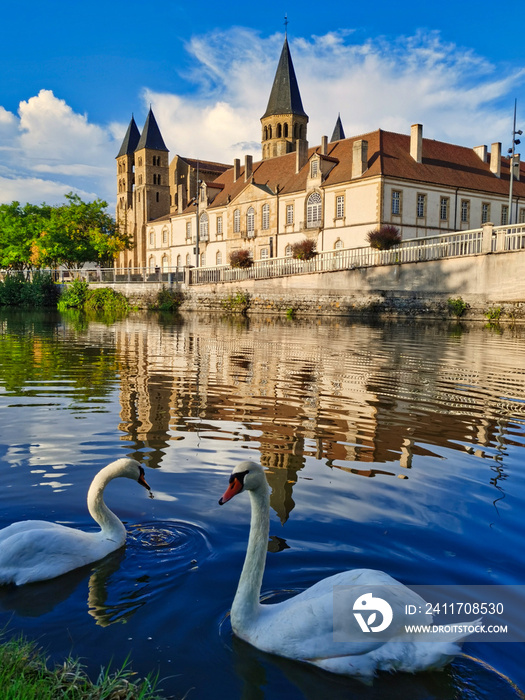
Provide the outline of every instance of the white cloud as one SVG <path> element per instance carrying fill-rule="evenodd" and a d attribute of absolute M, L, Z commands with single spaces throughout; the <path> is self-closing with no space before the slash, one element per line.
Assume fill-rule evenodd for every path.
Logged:
<path fill-rule="evenodd" d="M 496 66 L 471 50 L 443 42 L 438 32 L 421 32 L 412 37 L 400 37 L 394 41 L 379 37 L 358 43 L 352 31 L 346 30 L 289 41 L 305 110 L 309 116 L 309 142 L 318 145 L 323 134 L 330 136 L 339 112 L 348 137 L 380 128 L 408 133 L 412 123 L 423 123 L 425 136 L 469 146 L 509 140 L 514 95 L 525 83 L 525 72 Z M 261 117 L 265 110 L 283 41 L 281 33 L 264 38 L 251 29 L 235 28 L 191 38 L 186 46 L 195 68 L 183 76 L 193 91 L 179 94 L 154 93 L 146 85 L 137 99 L 143 99 L 144 115 L 151 103 L 165 141 L 171 153 L 229 163 L 246 152 L 260 158 Z M 66 191 L 92 192 L 112 203 L 115 198 L 115 156 L 127 127 L 127 122 L 102 126 L 90 122 L 86 114 L 77 114 L 67 103 L 48 90 L 20 103 L 18 116 L 0 106 L 0 201 L 60 201 Z"/>
<path fill-rule="evenodd" d="M 444 43 L 437 32 L 420 33 L 412 37 L 401 37 L 395 42 L 380 38 L 355 44 L 351 32 L 343 31 L 289 42 L 305 110 L 309 116 L 309 142 L 319 144 L 323 134 L 330 136 L 339 112 L 347 137 L 380 128 L 408 133 L 412 123 L 424 123 L 426 136 L 469 146 L 507 140 L 510 127 L 512 100 L 509 94 L 524 82 L 525 71 L 505 71 L 470 50 Z M 196 60 L 192 78 L 197 88 L 195 94 L 183 96 L 164 95 L 145 90 L 143 96 L 145 105 L 152 103 L 168 147 L 179 154 L 230 162 L 246 151 L 260 157 L 260 118 L 265 110 L 283 41 L 281 34 L 262 39 L 255 31 L 234 28 L 230 30 L 193 38 L 186 47 Z M 508 103 L 501 107 L 504 97 Z"/>

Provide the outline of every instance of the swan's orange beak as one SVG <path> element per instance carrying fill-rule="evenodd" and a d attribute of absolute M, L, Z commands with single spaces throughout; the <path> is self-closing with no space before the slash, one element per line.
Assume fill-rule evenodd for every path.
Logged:
<path fill-rule="evenodd" d="M 241 491 L 243 487 L 243 484 L 241 480 L 235 476 L 232 476 L 230 480 L 230 484 L 219 501 L 219 504 L 222 505 L 228 501 Z"/>
<path fill-rule="evenodd" d="M 151 491 L 151 489 L 148 483 L 146 482 L 145 477 L 144 470 L 141 469 L 140 475 L 137 482 L 148 490 Z"/>

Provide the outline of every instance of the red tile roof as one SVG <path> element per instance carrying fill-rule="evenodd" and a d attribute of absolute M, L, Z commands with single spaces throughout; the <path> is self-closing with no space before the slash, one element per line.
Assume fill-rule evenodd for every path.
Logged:
<path fill-rule="evenodd" d="M 382 176 L 440 186 L 472 190 L 498 195 L 507 195 L 509 191 L 509 158 L 501 157 L 501 178 L 496 177 L 490 170 L 490 164 L 482 161 L 473 149 L 430 139 L 423 139 L 421 164 L 417 162 L 410 156 L 410 136 L 381 130 L 329 143 L 327 154 L 321 158 L 336 162 L 322 183 L 324 187 L 352 181 L 352 171 L 353 143 L 358 140 L 368 141 L 368 167 L 360 179 Z M 265 186 L 275 193 L 283 194 L 304 191 L 309 171 L 308 163 L 296 174 L 296 152 L 253 163 L 253 180 L 255 184 Z M 235 183 L 233 179 L 233 168 L 229 168 L 217 178 L 212 186 L 222 185 L 223 189 L 214 199 L 210 207 L 220 207 L 235 199 L 251 182 L 244 182 L 244 167 Z M 520 164 L 520 181 L 514 181 L 513 194 L 518 197 L 525 197 L 525 163 Z M 308 161 L 314 153 L 320 153 L 320 146 L 308 149 Z"/>

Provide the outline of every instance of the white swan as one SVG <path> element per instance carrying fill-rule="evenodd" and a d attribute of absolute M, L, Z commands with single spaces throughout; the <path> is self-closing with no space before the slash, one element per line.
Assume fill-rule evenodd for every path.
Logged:
<path fill-rule="evenodd" d="M 294 597 L 276 604 L 260 604 L 260 593 L 266 558 L 269 530 L 269 487 L 262 467 L 254 462 L 244 461 L 233 470 L 228 487 L 218 504 L 223 504 L 242 491 L 248 491 L 251 502 L 251 525 L 246 557 L 231 610 L 231 623 L 234 634 L 263 651 L 309 663 L 331 672 L 370 679 L 378 670 L 414 672 L 442 667 L 460 652 L 459 642 L 465 637 L 465 633 L 450 637 L 443 641 L 424 641 L 415 634 L 410 635 L 405 632 L 405 625 L 432 624 L 431 616 L 425 614 L 425 601 L 413 591 L 383 572 L 364 569 L 349 570 L 326 578 Z M 364 594 L 367 586 L 387 586 L 393 614 L 392 622 L 388 628 L 388 638 L 381 637 L 382 641 L 371 632 L 349 638 L 342 636 L 347 641 L 334 641 L 333 599 L 335 586 L 359 586 Z M 405 605 L 414 605 L 424 613 L 406 616 Z M 354 614 L 352 608 L 344 613 Z"/>
<path fill-rule="evenodd" d="M 19 585 L 53 578 L 69 571 L 101 559 L 124 544 L 126 537 L 125 527 L 119 519 L 104 503 L 103 492 L 108 483 L 115 478 L 122 477 L 133 479 L 150 491 L 150 487 L 145 480 L 143 467 L 134 459 L 122 458 L 113 462 L 98 472 L 92 482 L 87 495 L 88 511 L 101 528 L 98 532 L 86 532 L 48 521 L 32 520 L 18 522 L 0 530 L 0 584 L 13 583 Z"/>

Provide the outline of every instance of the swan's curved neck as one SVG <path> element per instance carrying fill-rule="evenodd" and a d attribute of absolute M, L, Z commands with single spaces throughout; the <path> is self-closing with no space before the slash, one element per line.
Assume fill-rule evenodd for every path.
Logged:
<path fill-rule="evenodd" d="M 259 600 L 268 546 L 269 524 L 269 489 L 266 482 L 257 489 L 249 492 L 251 504 L 251 521 L 249 538 L 246 556 L 238 586 L 231 610 L 231 620 L 234 631 L 240 631 L 242 627 L 254 621 L 258 615 L 260 605 Z"/>
<path fill-rule="evenodd" d="M 96 475 L 89 489 L 87 497 L 87 502 L 89 513 L 101 528 L 102 533 L 106 538 L 125 541 L 126 531 L 124 526 L 120 520 L 107 506 L 104 501 L 103 496 L 104 490 L 107 484 L 117 475 L 104 469 Z"/>

